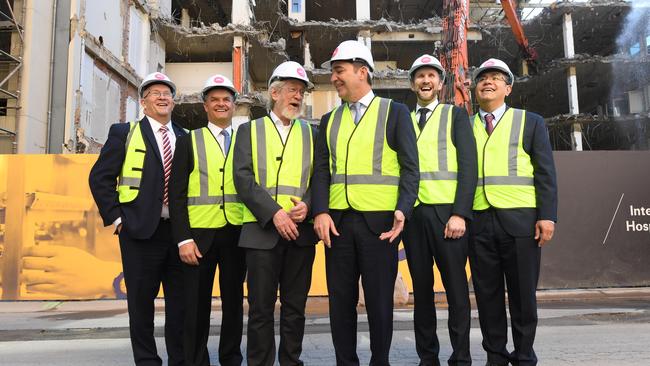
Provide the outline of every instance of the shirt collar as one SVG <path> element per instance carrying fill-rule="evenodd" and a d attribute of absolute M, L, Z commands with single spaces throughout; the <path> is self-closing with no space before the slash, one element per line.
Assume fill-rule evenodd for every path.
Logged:
<path fill-rule="evenodd" d="M 214 136 L 216 137 L 220 135 L 223 129 L 215 124 L 214 124 L 210 122 L 209 121 L 207 126 Z M 232 136 L 232 126 L 230 125 L 225 128 L 225 129 L 229 134 L 230 135 Z"/>
<path fill-rule="evenodd" d="M 289 127 L 291 126 L 291 122 L 288 126 L 285 126 L 280 118 L 272 111 L 270 111 L 269 114 L 269 116 L 275 125 L 279 127 Z"/>
<path fill-rule="evenodd" d="M 147 117 L 152 129 L 154 132 L 158 132 L 160 129 L 164 124 L 157 120 L 152 117 L 148 116 Z M 170 132 L 174 132 L 173 131 L 171 124 L 171 121 L 169 121 L 166 125 Z"/>
<path fill-rule="evenodd" d="M 436 99 L 432 101 L 432 102 L 425 106 L 421 106 L 418 104 L 417 103 L 415 113 L 417 114 L 421 108 L 427 108 L 430 112 L 434 110 L 436 110 L 435 109 L 439 103 L 438 99 L 436 97 Z"/>
<path fill-rule="evenodd" d="M 370 104 L 375 96 L 373 91 L 371 90 L 359 100 L 358 103 L 362 104 L 363 106 L 367 108 Z M 348 103 L 350 105 L 354 103 Z"/>
<path fill-rule="evenodd" d="M 506 104 L 505 103 L 490 113 L 492 113 L 494 117 L 494 121 L 499 121 L 505 112 L 506 108 Z M 479 114 L 481 118 L 482 121 L 485 121 L 485 116 L 490 112 L 487 112 L 481 109 L 479 109 Z"/>

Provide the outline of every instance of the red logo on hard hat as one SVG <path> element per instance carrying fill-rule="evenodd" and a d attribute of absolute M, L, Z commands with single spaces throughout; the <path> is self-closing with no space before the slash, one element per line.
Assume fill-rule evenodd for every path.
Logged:
<path fill-rule="evenodd" d="M 485 66 L 491 66 L 495 65 L 495 62 L 490 60 L 490 61 L 485 62 L 484 65 Z"/>
<path fill-rule="evenodd" d="M 338 52 L 338 47 L 333 51 L 332 55 L 332 59 Z"/>
<path fill-rule="evenodd" d="M 215 84 L 220 84 L 224 82 L 224 78 L 220 76 L 216 76 L 213 80 Z"/>
<path fill-rule="evenodd" d="M 305 77 L 305 72 L 303 68 L 299 67 L 298 69 L 297 67 L 297 71 L 296 69 L 298 75 L 302 77 Z"/>
<path fill-rule="evenodd" d="M 159 80 L 164 80 L 166 79 L 165 75 L 164 75 L 160 73 L 156 73 L 154 77 Z"/>
<path fill-rule="evenodd" d="M 421 60 L 422 63 L 427 63 L 431 62 L 431 58 L 429 57 L 425 57 L 427 56 L 421 58 Z"/>

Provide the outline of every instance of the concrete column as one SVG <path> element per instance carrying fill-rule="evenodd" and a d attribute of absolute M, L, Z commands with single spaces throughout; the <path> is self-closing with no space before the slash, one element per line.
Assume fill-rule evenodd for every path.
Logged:
<path fill-rule="evenodd" d="M 306 7 L 305 0 L 289 0 L 288 5 L 288 17 L 293 20 L 300 22 L 305 22 L 306 18 L 306 10 L 305 12 Z"/>
<path fill-rule="evenodd" d="M 18 116 L 17 153 L 47 153 L 46 144 L 48 128 L 47 124 L 49 111 L 48 107 L 50 78 L 50 65 L 54 16 L 53 0 L 43 1 L 27 0 L 24 9 L 24 43 L 23 62 L 20 86 L 20 102 L 21 108 Z"/>
<path fill-rule="evenodd" d="M 579 114 L 579 106 L 577 85 L 576 70 L 575 66 L 570 66 L 567 70 L 567 81 L 569 104 L 569 113 L 573 115 Z M 574 58 L 575 54 L 574 47 L 572 20 L 571 13 L 565 13 L 563 19 L 563 36 L 565 57 L 569 59 Z M 573 124 L 572 139 L 573 150 L 578 151 L 582 151 L 582 131 L 579 123 Z"/>
<path fill-rule="evenodd" d="M 248 0 L 244 1 L 233 1 L 232 4 L 233 6 L 231 16 L 231 21 L 233 24 L 237 24 L 250 25 L 251 20 L 253 13 Z"/>
<path fill-rule="evenodd" d="M 370 0 L 356 0 L 356 19 L 359 20 L 370 20 Z"/>

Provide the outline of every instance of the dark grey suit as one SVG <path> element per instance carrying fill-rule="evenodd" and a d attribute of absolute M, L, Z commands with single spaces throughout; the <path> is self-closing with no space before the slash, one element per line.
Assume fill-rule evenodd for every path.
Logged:
<path fill-rule="evenodd" d="M 294 241 L 288 241 L 281 238 L 273 223 L 273 216 L 281 207 L 255 180 L 253 165 L 251 142 L 251 125 L 249 121 L 238 128 L 234 156 L 234 181 L 240 198 L 256 218 L 258 222 L 244 223 L 238 246 L 246 248 L 246 259 L 248 271 L 247 279 L 249 310 L 247 352 L 248 365 L 271 365 L 275 362 L 274 311 L 278 286 L 280 287 L 281 314 L 280 325 L 280 341 L 278 358 L 281 365 L 303 365 L 299 358 L 301 353 L 305 319 L 304 312 L 307 296 L 311 283 L 311 273 L 315 252 L 314 244 L 318 242 L 310 222 L 310 214 L 303 223 L 298 224 L 299 237 Z M 302 199 L 310 207 L 310 189 Z"/>

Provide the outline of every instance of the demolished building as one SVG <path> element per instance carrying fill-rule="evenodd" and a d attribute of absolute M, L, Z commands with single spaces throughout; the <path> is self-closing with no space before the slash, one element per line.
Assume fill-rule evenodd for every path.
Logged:
<path fill-rule="evenodd" d="M 314 122 L 341 102 L 329 81 L 329 72 L 320 67 L 340 41 L 357 38 L 370 47 L 377 67 L 372 86 L 378 95 L 393 98 L 413 107 L 416 99 L 410 90 L 407 70 L 415 58 L 424 53 L 439 55 L 443 44 L 443 2 L 427 0 L 293 0 L 273 1 L 245 0 L 124 0 L 105 2 L 44 0 L 40 12 L 29 8 L 30 0 L 10 0 L 15 17 L 5 13 L 10 40 L 3 43 L 7 65 L 19 61 L 33 66 L 13 73 L 11 67 L 0 68 L 1 79 L 18 91 L 26 80 L 48 80 L 50 102 L 33 113 L 35 93 L 11 92 L 0 99 L 0 135 L 1 152 L 49 152 L 96 153 L 105 140 L 110 123 L 133 120 L 140 115 L 136 89 L 143 76 L 154 71 L 164 71 L 177 83 L 178 93 L 173 118 L 188 129 L 206 124 L 199 92 L 206 77 L 218 72 L 230 77 L 241 92 L 236 104 L 235 125 L 264 114 L 267 81 L 275 65 L 290 59 L 304 65 L 316 87 L 307 97 L 305 119 Z M 554 150 L 648 149 L 650 111 L 649 20 L 647 0 L 632 2 L 609 0 L 571 1 L 524 0 L 517 3 L 526 36 L 539 55 L 535 65 L 526 65 L 498 2 L 469 0 L 470 16 L 467 34 L 469 65 L 474 66 L 491 56 L 505 60 L 517 76 L 508 104 L 543 114 L 548 124 Z M 21 37 L 21 19 L 32 19 L 40 13 L 39 25 Z M 25 116 L 27 122 L 10 122 L 12 108 Z M 53 40 L 46 48 L 42 40 Z M 4 102 L 7 116 L 1 114 Z"/>

